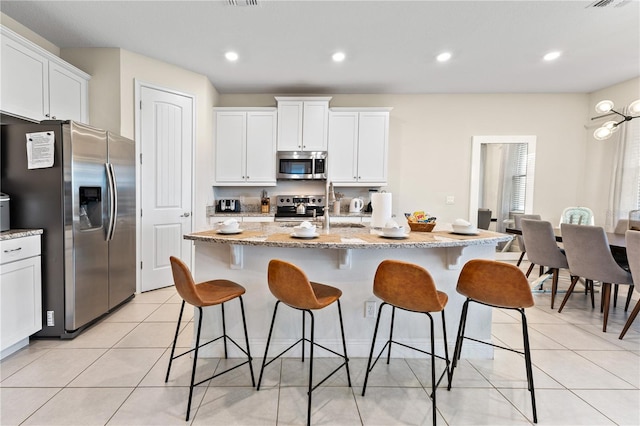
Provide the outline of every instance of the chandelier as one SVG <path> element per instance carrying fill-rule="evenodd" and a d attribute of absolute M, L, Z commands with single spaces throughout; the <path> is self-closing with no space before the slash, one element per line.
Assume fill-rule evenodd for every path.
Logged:
<path fill-rule="evenodd" d="M 640 117 L 640 98 L 631 103 L 628 108 L 628 116 L 613 109 L 615 104 L 609 100 L 604 100 L 597 103 L 595 107 L 596 112 L 606 115 L 593 118 L 592 120 L 606 116 L 617 114 L 620 121 L 616 121 L 614 120 L 605 122 L 603 125 L 595 130 L 593 135 L 595 139 L 600 140 L 608 139 L 613 133 L 617 131 L 619 126 L 623 123 Z"/>

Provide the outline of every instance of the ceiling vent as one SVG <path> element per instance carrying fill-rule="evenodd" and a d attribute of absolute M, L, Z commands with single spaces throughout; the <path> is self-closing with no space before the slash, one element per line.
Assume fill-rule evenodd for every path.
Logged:
<path fill-rule="evenodd" d="M 621 7 L 629 3 L 630 3 L 631 0 L 598 0 L 594 2 L 587 6 L 587 8 L 594 8 L 615 7 Z"/>
<path fill-rule="evenodd" d="M 232 6 L 258 6 L 258 0 L 227 0 L 229 5 Z"/>

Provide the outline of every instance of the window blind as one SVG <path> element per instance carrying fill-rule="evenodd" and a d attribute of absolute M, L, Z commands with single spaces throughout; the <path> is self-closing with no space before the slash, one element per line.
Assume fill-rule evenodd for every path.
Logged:
<path fill-rule="evenodd" d="M 511 164 L 515 165 L 512 176 L 511 211 L 517 213 L 524 213 L 525 207 L 526 186 L 527 178 L 527 144 L 516 144 L 512 152 Z"/>

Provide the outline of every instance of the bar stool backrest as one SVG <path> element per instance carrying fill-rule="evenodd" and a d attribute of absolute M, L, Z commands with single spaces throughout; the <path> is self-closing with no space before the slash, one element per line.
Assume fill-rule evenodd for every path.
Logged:
<path fill-rule="evenodd" d="M 459 277 L 456 290 L 461 294 L 469 298 L 492 306 L 508 308 L 527 308 L 535 305 L 528 281 L 523 272 L 516 266 L 500 262 L 480 259 L 473 259 L 464 265 Z"/>
<path fill-rule="evenodd" d="M 378 297 L 388 303 L 410 310 L 417 311 L 438 312 L 443 310 L 446 304 L 446 299 L 440 300 L 434 280 L 427 270 L 415 264 L 394 260 L 385 260 L 378 265 L 374 279 L 373 293 Z"/>
<path fill-rule="evenodd" d="M 183 300 L 194 306 L 204 306 L 201 298 L 198 293 L 193 277 L 187 265 L 178 258 L 171 256 L 170 260 L 174 282 L 177 291 Z"/>
<path fill-rule="evenodd" d="M 617 284 L 632 284 L 631 275 L 617 264 L 612 255 L 604 228 L 596 226 L 573 225 L 562 223 L 561 228 L 563 243 L 571 274 L 588 279 Z"/>
<path fill-rule="evenodd" d="M 300 309 L 318 309 L 324 307 L 318 301 L 307 275 L 298 267 L 291 263 L 276 259 L 269 261 L 268 270 L 268 282 L 269 288 L 273 295 L 277 299 L 290 306 Z"/>

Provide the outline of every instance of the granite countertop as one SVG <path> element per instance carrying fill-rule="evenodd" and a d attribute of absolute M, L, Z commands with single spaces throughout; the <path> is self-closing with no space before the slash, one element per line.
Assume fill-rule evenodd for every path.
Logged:
<path fill-rule="evenodd" d="M 9 230 L 0 232 L 0 241 L 10 240 L 24 237 L 43 234 L 43 229 L 11 229 Z"/>
<path fill-rule="evenodd" d="M 364 227 L 342 227 L 338 225 L 332 225 L 328 233 L 324 229 L 318 228 L 318 237 L 310 239 L 296 238 L 291 236 L 294 229 L 290 226 L 284 226 L 277 223 L 242 223 L 242 233 L 234 234 L 221 234 L 214 230 L 203 231 L 185 235 L 185 239 L 205 242 L 274 247 L 315 248 L 338 249 L 367 249 L 412 248 L 461 247 L 472 245 L 495 244 L 512 240 L 513 236 L 494 232 L 481 230 L 478 235 L 458 235 L 446 230 L 434 232 L 410 232 L 404 239 L 384 238 L 379 231 Z"/>

